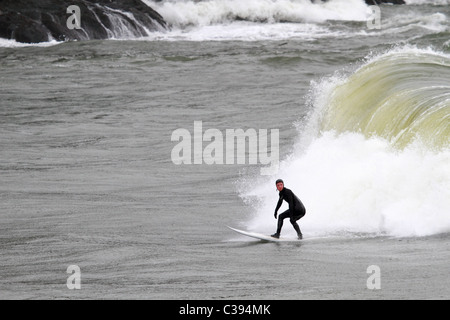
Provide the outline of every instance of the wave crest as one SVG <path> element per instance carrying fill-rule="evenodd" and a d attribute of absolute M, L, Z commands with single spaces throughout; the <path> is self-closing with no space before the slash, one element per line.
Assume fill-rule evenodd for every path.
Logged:
<path fill-rule="evenodd" d="M 429 146 L 439 148 L 448 147 L 450 136 L 450 56 L 429 50 L 409 48 L 395 50 L 372 59 L 350 76 L 336 84 L 322 103 L 320 126 L 321 131 L 335 130 L 339 132 L 360 132 L 369 137 L 375 135 L 389 140 L 393 145 L 403 148 L 417 139 Z"/>

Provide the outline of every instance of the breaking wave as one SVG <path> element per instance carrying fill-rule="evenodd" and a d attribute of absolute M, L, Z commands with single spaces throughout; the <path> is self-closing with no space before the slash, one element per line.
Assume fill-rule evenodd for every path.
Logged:
<path fill-rule="evenodd" d="M 275 227 L 273 213 L 277 199 L 274 183 L 276 178 L 283 178 L 287 187 L 292 189 L 303 201 L 307 209 L 307 215 L 299 222 L 305 234 L 367 234 L 401 236 L 423 236 L 450 232 L 450 56 L 428 49 L 404 47 L 367 59 L 361 67 L 349 75 L 335 75 L 313 84 L 311 96 L 312 113 L 306 125 L 299 125 L 301 132 L 290 156 L 280 164 L 280 170 L 276 176 L 254 178 L 242 183 L 242 197 L 255 206 L 255 216 L 248 224 L 248 228 L 273 232 Z M 287 223 L 282 232 L 288 233 L 295 232 Z"/>

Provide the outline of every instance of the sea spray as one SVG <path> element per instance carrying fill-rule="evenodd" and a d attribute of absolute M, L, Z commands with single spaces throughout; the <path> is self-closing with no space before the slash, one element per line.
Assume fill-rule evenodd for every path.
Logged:
<path fill-rule="evenodd" d="M 190 0 L 184 1 L 170 1 L 156 2 L 149 0 L 143 1 L 159 12 L 170 25 L 174 27 L 181 28 L 188 26 L 201 26 L 217 24 L 226 24 L 237 20 L 244 21 L 271 23 L 282 22 L 308 22 L 319 23 L 329 20 L 358 21 L 367 21 L 367 6 L 364 1 L 356 0 L 335 0 L 327 2 L 318 2 L 314 3 L 309 0 L 298 1 L 288 0 L 248 0 L 244 1 L 238 0 L 218 0 L 195 1 Z"/>

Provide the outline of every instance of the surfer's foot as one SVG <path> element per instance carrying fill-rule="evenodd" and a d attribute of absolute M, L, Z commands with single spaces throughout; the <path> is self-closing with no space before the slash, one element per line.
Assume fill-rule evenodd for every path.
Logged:
<path fill-rule="evenodd" d="M 298 239 L 301 240 L 303 239 L 303 237 L 301 233 L 298 234 Z"/>
<path fill-rule="evenodd" d="M 276 238 L 278 239 L 280 236 L 280 234 L 278 233 L 274 233 L 276 234 L 272 234 L 271 237 Z"/>

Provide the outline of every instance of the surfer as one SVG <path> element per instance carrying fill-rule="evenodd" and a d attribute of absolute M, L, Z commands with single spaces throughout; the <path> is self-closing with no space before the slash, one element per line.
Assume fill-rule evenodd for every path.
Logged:
<path fill-rule="evenodd" d="M 279 193 L 279 199 L 275 211 L 274 216 L 277 220 L 278 211 L 282 204 L 284 199 L 289 205 L 289 209 L 285 211 L 278 216 L 278 224 L 276 233 L 270 236 L 275 238 L 279 238 L 283 224 L 283 220 L 290 217 L 290 221 L 298 235 L 298 239 L 302 239 L 302 234 L 299 226 L 296 221 L 302 218 L 305 214 L 306 210 L 303 204 L 297 196 L 289 189 L 284 187 L 284 184 L 283 180 L 279 179 L 276 182 L 276 186 Z"/>

